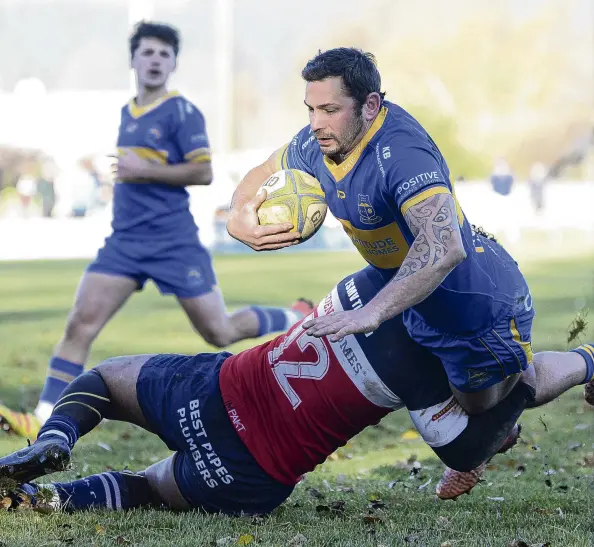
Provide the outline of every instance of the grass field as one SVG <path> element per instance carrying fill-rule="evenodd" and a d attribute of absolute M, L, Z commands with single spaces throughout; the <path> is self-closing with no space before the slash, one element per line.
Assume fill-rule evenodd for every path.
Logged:
<path fill-rule="evenodd" d="M 74 515 L 0 511 L 0 547 L 80 545 L 205 546 L 240 545 L 267 546 L 507 546 L 515 540 L 549 546 L 594 546 L 594 412 L 582 402 L 582 390 L 576 388 L 557 402 L 523 416 L 525 431 L 521 444 L 508 455 L 495 457 L 483 483 L 456 502 L 439 502 L 433 492 L 444 466 L 409 431 L 411 424 L 405 412 L 390 416 L 379 425 L 364 432 L 298 485 L 292 497 L 268 519 L 231 518 L 164 511 L 133 511 L 123 514 L 92 512 Z M 35 404 L 52 350 L 61 334 L 84 262 L 0 263 L 0 400 L 10 405 L 29 409 Z M 267 255 L 217 258 L 215 266 L 230 309 L 253 303 L 284 305 L 301 296 L 319 299 L 341 278 L 361 266 L 356 254 Z M 161 297 L 152 285 L 134 297 L 99 337 L 93 349 L 90 365 L 110 355 L 161 352 L 193 353 L 209 349 L 192 331 L 174 299 Z M 578 309 L 594 306 L 594 256 L 568 262 L 529 263 L 525 269 L 531 284 L 537 311 L 534 341 L 536 349 L 567 349 L 567 330 Z M 124 466 L 137 470 L 169 454 L 162 442 L 134 426 L 108 422 L 83 439 L 74 451 L 74 469 L 55 478 L 64 479 Z M 0 454 L 22 447 L 23 440 L 0 435 Z M 412 463 L 416 459 L 423 465 L 419 473 L 411 475 Z M 582 340 L 594 340 L 594 329 L 588 328 Z M 250 342 L 235 345 L 233 352 L 249 346 Z"/>

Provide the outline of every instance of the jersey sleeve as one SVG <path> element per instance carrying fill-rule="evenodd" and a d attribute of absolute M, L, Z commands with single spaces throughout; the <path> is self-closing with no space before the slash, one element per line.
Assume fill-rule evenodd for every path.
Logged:
<path fill-rule="evenodd" d="M 315 137 L 308 126 L 300 131 L 292 140 L 292 141 L 283 147 L 277 152 L 276 159 L 276 170 L 295 169 L 300 170 L 314 176 L 314 153 Z"/>
<path fill-rule="evenodd" d="M 206 162 L 211 160 L 211 156 L 210 147 L 205 125 L 205 120 L 200 110 L 187 100 L 180 98 L 177 102 L 177 123 L 174 134 L 174 139 L 178 147 L 185 162 L 198 163 Z"/>
<path fill-rule="evenodd" d="M 451 193 L 450 182 L 443 166 L 430 151 L 421 148 L 407 147 L 399 151 L 399 156 L 392 164 L 386 174 L 387 191 L 395 202 L 403 216 L 409 208 L 427 198 L 440 193 Z"/>

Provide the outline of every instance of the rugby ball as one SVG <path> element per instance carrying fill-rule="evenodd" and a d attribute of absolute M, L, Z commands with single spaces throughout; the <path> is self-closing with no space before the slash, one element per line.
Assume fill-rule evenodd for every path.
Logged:
<path fill-rule="evenodd" d="M 258 216 L 260 225 L 270 225 L 288 222 L 294 224 L 291 231 L 300 233 L 302 242 L 313 236 L 321 228 L 327 212 L 327 205 L 324 193 L 318 180 L 303 171 L 292 169 L 277 171 L 263 183 L 259 190 L 266 190 L 267 198 L 258 209 Z"/>

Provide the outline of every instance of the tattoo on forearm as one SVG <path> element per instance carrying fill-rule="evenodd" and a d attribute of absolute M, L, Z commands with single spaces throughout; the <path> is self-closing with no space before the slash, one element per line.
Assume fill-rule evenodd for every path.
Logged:
<path fill-rule="evenodd" d="M 453 236 L 457 228 L 457 216 L 455 203 L 453 197 L 449 194 L 438 194 L 422 201 L 416 205 L 409 208 L 405 214 L 405 219 L 415 239 L 403 263 L 394 279 L 396 281 L 407 277 L 424 268 L 434 265 L 442 259 L 448 251 Z"/>

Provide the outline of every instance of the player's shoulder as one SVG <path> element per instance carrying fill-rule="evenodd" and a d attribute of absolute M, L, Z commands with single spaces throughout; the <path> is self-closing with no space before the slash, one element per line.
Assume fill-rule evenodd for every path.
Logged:
<path fill-rule="evenodd" d="M 171 109 L 173 110 L 178 121 L 182 123 L 189 117 L 198 117 L 203 118 L 203 115 L 199 108 L 190 100 L 181 93 L 175 92 L 175 93 L 168 102 Z"/>
<path fill-rule="evenodd" d="M 385 110 L 385 120 L 381 131 L 379 131 L 376 146 L 382 155 L 382 159 L 386 168 L 405 160 L 410 156 L 411 149 L 418 151 L 425 151 L 433 156 L 440 153 L 435 144 L 421 123 L 408 112 L 398 105 L 385 101 L 383 106 Z"/>

